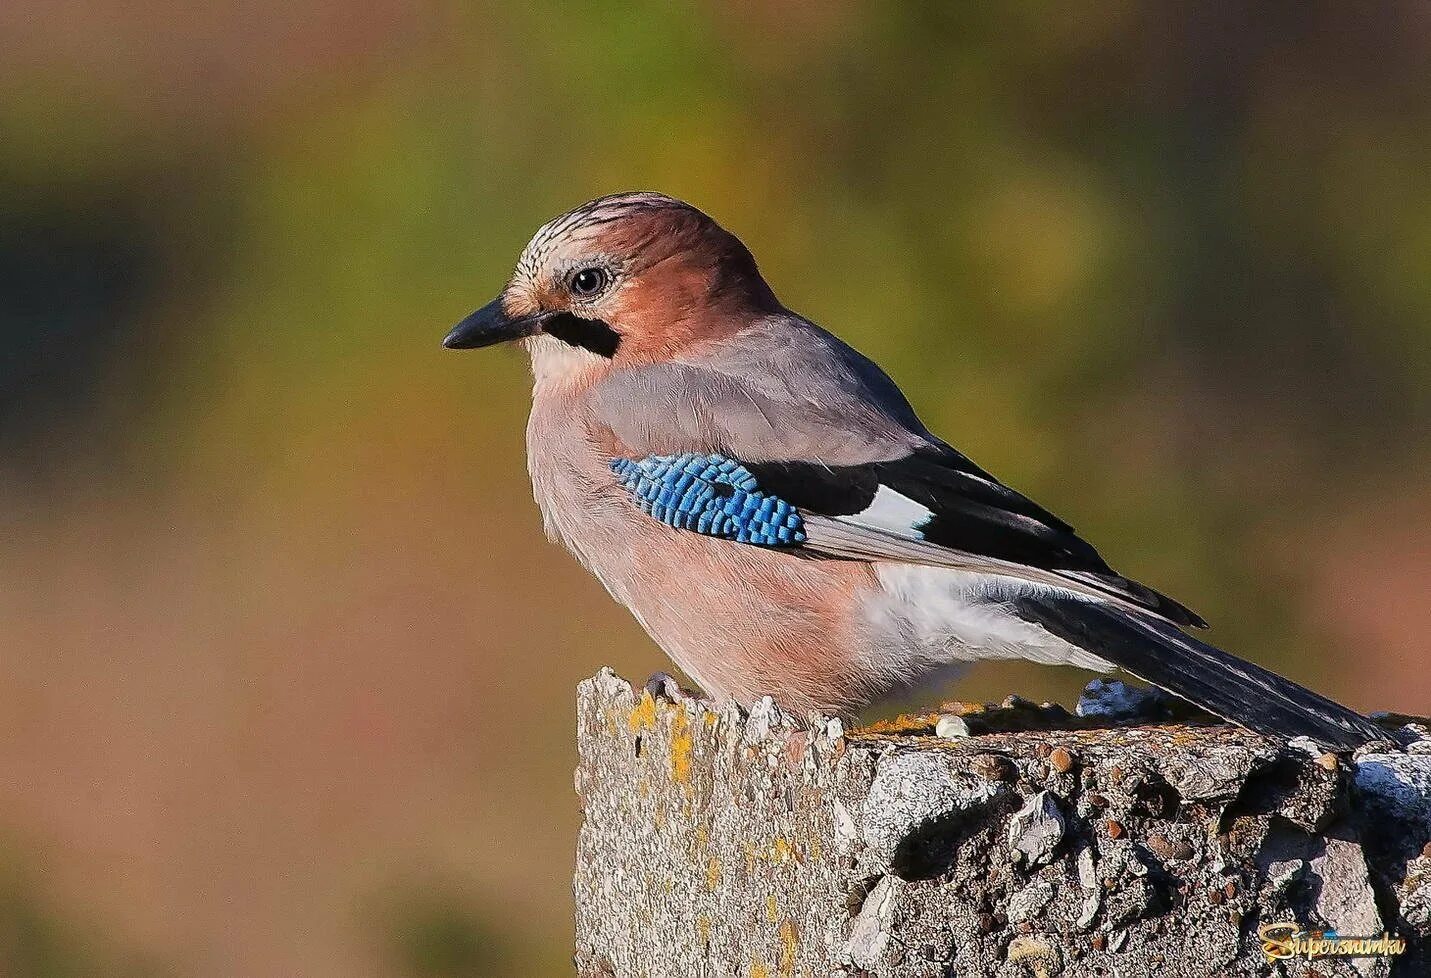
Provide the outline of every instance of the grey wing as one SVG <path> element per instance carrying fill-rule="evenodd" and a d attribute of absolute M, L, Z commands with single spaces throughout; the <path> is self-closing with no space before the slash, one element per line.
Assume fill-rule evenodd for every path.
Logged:
<path fill-rule="evenodd" d="M 1004 484 L 926 431 L 897 387 L 877 366 L 829 334 L 801 320 L 777 320 L 747 329 L 734 341 L 715 345 L 678 361 L 615 374 L 593 394 L 598 414 L 620 440 L 638 455 L 718 454 L 740 462 L 753 474 L 762 490 L 798 508 L 808 533 L 803 549 L 813 555 L 931 565 L 996 574 L 1059 587 L 1152 613 L 1175 624 L 1204 624 L 1192 611 L 1153 590 L 1117 574 L 1068 524 Z"/>
<path fill-rule="evenodd" d="M 599 415 L 623 443 L 640 452 L 664 454 L 695 451 L 718 452 L 747 461 L 802 461 L 833 466 L 896 458 L 937 443 L 919 421 L 901 392 L 876 365 L 825 331 L 802 320 L 779 317 L 743 330 L 736 339 L 710 344 L 678 360 L 615 374 L 592 394 Z"/>

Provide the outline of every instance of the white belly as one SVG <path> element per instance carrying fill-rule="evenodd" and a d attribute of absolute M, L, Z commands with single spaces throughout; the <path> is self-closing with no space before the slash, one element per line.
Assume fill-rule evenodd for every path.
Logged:
<path fill-rule="evenodd" d="M 1051 665 L 1068 665 L 1101 671 L 1113 668 L 1106 661 L 1017 616 L 1003 601 L 1017 590 L 1043 587 L 993 575 L 967 571 L 897 563 L 881 563 L 875 566 L 880 588 L 866 596 L 864 613 L 873 637 L 872 669 L 881 663 L 912 677 L 944 671 L 951 667 L 983 660 L 1020 659 Z"/>

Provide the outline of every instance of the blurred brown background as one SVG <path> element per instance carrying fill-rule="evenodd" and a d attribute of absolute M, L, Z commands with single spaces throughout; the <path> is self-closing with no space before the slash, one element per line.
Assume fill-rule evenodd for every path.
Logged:
<path fill-rule="evenodd" d="M 526 366 L 515 351 L 457 355 L 438 348 L 447 327 L 497 290 L 531 231 L 552 214 L 605 191 L 651 187 L 693 200 L 747 240 L 782 298 L 886 364 L 934 429 L 1083 529 L 1115 564 L 1187 601 L 1214 622 L 1213 639 L 1364 708 L 1431 708 L 1425 649 L 1431 554 L 1431 8 L 1423 3 L 1101 3 L 1040 5 L 647 2 L 617 5 L 292 0 L 200 5 L 167 0 L 11 0 L 0 7 L 0 874 L 0 975 L 560 976 L 569 973 L 569 865 L 577 817 L 571 788 L 572 684 L 606 662 L 639 679 L 663 662 L 626 614 L 542 535 L 523 469 Z M 1084 676 L 1010 668 L 977 673 L 961 696 L 1074 696 Z"/>

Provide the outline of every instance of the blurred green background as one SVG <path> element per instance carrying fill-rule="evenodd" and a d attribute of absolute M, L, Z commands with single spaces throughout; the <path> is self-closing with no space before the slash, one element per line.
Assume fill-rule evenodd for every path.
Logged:
<path fill-rule="evenodd" d="M 531 231 L 553 214 L 603 192 L 647 187 L 690 199 L 747 241 L 782 299 L 886 364 L 934 430 L 1086 531 L 1115 565 L 1185 600 L 1214 623 L 1213 639 L 1365 709 L 1431 707 L 1425 636 L 1431 569 L 1431 23 L 1425 3 L 914 4 L 648 2 L 618 5 L 289 0 L 200 5 L 168 0 L 10 0 L 0 8 L 0 948 L 3 975 L 565 976 L 569 967 L 573 683 L 606 662 L 639 679 L 663 661 L 627 615 L 542 534 L 524 472 L 522 437 L 529 380 L 517 351 L 457 355 L 438 347 L 448 326 L 497 291 Z M 960 696 L 1074 696 L 1085 676 L 1009 667 L 975 673 Z"/>

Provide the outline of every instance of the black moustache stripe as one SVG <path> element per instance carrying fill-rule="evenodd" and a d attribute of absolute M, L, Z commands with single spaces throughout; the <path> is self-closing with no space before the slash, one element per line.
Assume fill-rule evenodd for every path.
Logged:
<path fill-rule="evenodd" d="M 542 330 L 570 345 L 582 348 L 609 359 L 614 357 L 621 340 L 620 334 L 603 321 L 578 317 L 570 313 L 559 313 L 546 320 Z"/>

